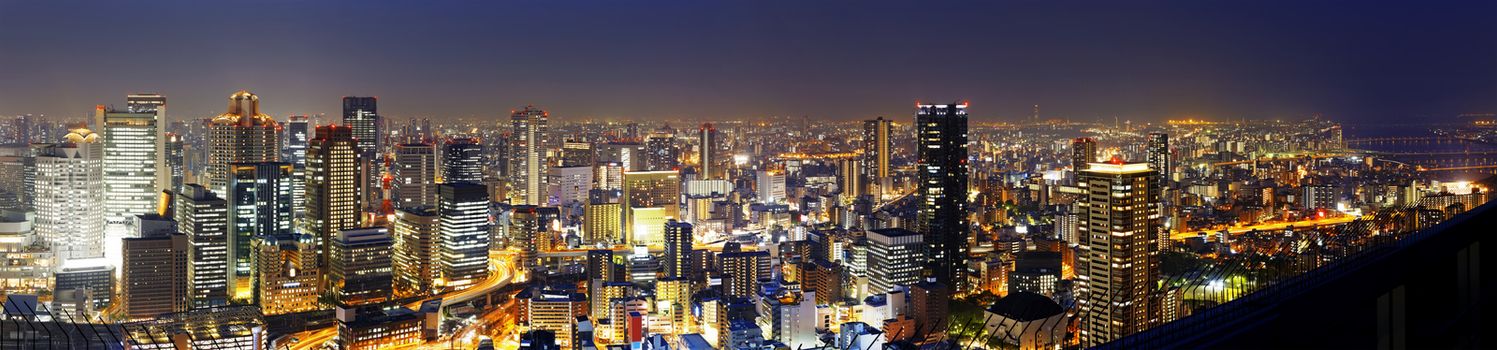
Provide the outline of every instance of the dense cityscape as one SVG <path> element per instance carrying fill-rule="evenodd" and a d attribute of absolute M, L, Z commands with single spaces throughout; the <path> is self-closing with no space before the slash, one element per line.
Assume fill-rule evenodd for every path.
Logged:
<path fill-rule="evenodd" d="M 134 348 L 450 348 L 590 349 L 624 346 L 736 349 L 947 345 L 988 347 L 1061 348 L 1098 345 L 1212 307 L 1380 243 L 1436 224 L 1488 201 L 1486 185 L 1439 176 L 1455 169 L 1496 167 L 1445 163 L 1419 153 L 1375 151 L 1377 142 L 1409 143 L 1416 139 L 1347 139 L 1342 125 L 1317 117 L 1288 121 L 1175 120 L 1160 124 L 1090 123 L 1045 118 L 1036 105 L 1031 119 L 1015 123 L 971 124 L 969 102 L 917 103 L 910 115 L 831 123 L 793 117 L 689 124 L 678 122 L 604 122 L 553 117 L 540 106 L 520 106 L 504 121 L 459 124 L 382 117 L 375 97 L 344 97 L 342 116 L 264 115 L 259 95 L 234 91 L 223 114 L 204 119 L 168 117 L 166 95 L 129 93 L 122 108 L 99 104 L 92 120 L 59 120 L 20 115 L 0 125 L 3 215 L 0 278 L 8 315 L 42 323 L 89 323 Z M 1429 130 L 1429 141 L 1484 148 L 1492 114 L 1460 116 L 1469 125 Z"/>
<path fill-rule="evenodd" d="M 980 2 L 429 2 L 1 2 L 0 71 L 0 349 L 171 349 L 838 350 L 1483 348 L 1491 330 L 1494 259 L 1480 260 L 1479 247 L 1497 225 L 1497 123 L 1497 1 L 1398 5 L 1312 1 Z"/>

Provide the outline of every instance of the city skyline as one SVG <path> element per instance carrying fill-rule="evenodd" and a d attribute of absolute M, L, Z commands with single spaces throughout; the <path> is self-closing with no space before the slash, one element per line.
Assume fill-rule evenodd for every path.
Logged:
<path fill-rule="evenodd" d="M 1141 122 L 1190 117 L 1220 120 L 1292 118 L 1318 114 L 1343 122 L 1385 122 L 1417 117 L 1454 119 L 1456 114 L 1491 112 L 1497 91 L 1497 34 L 1482 17 L 1497 10 L 1492 2 L 1423 4 L 1414 8 L 1330 3 L 1293 3 L 1203 4 L 1166 1 L 1128 4 L 954 2 L 935 7 L 913 3 L 833 4 L 658 4 L 651 6 L 588 3 L 364 4 L 358 6 L 280 2 L 205 17 L 216 5 L 176 3 L 69 5 L 65 3 L 0 3 L 0 18 L 17 27 L 50 30 L 0 32 L 0 67 L 29 67 L 9 70 L 0 81 L 0 115 L 32 114 L 82 120 L 96 104 L 125 93 L 154 92 L 173 97 L 172 120 L 204 118 L 219 114 L 222 92 L 243 89 L 262 93 L 272 117 L 309 114 L 339 115 L 338 97 L 381 96 L 386 117 L 501 121 L 513 106 L 542 105 L 560 119 L 716 120 L 784 116 L 847 121 L 900 116 L 912 102 L 964 97 L 980 105 L 973 122 L 1025 120 L 1038 104 L 1041 116 L 1108 122 L 1114 117 Z M 554 24 L 506 29 L 493 16 L 538 19 Z M 933 24 L 888 25 L 925 12 L 943 13 Z M 128 37 L 91 35 L 117 27 L 131 27 Z M 253 26 L 224 26 L 218 21 L 253 21 Z M 62 18 L 77 19 L 68 26 L 56 26 Z"/>
<path fill-rule="evenodd" d="M 29 4 L 0 0 L 0 22 L 21 30 L 0 31 L 0 327 L 0 348 L 330 350 L 827 350 L 1289 348 L 1479 348 L 1497 279 L 1481 278 L 1497 261 L 1479 257 L 1497 219 L 1497 86 L 1497 3 L 1385 4 L 1310 2 L 1205 3 L 1165 0 L 1119 3 L 1044 2 L 690 3 L 154 3 Z"/>

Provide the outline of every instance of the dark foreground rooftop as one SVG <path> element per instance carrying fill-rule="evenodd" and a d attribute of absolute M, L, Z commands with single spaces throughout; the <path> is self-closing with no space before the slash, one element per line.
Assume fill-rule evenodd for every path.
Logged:
<path fill-rule="evenodd" d="M 1105 344 L 1098 348 L 1141 349 L 1208 348 L 1273 349 L 1476 349 L 1497 346 L 1491 338 L 1497 335 L 1497 318 L 1492 301 L 1497 289 L 1497 278 L 1482 276 L 1482 271 L 1496 271 L 1497 258 L 1481 259 L 1483 240 L 1488 249 L 1497 249 L 1497 202 L 1490 202 L 1441 224 L 1371 248 L 1331 264 L 1281 282 L 1257 292 L 1192 316 Z"/>

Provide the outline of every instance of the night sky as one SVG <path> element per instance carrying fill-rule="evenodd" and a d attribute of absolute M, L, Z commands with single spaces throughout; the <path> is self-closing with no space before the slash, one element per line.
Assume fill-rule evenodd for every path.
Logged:
<path fill-rule="evenodd" d="M 497 118 L 526 103 L 540 106 L 562 121 L 589 118 L 687 118 L 720 119 L 785 115 L 844 120 L 884 115 L 907 119 L 915 101 L 969 100 L 979 120 L 1022 119 L 1039 103 L 1045 116 L 1090 120 L 1158 120 L 1169 117 L 1242 118 L 1289 118 L 1318 113 L 1343 122 L 1448 121 L 1457 113 L 1497 111 L 1497 1 L 974 1 L 614 1 L 574 2 L 528 1 L 348 2 L 30 1 L 0 0 L 0 115 L 37 114 L 72 117 L 88 115 L 96 104 L 123 105 L 126 92 L 166 93 L 172 118 L 198 118 L 222 112 L 230 93 L 245 88 L 260 95 L 265 111 L 281 119 L 291 113 L 339 113 L 341 95 L 380 96 L 381 114 L 392 117 Z"/>

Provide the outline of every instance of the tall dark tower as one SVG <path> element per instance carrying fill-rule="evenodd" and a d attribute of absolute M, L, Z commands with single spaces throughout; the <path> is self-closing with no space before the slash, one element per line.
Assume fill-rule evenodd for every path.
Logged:
<path fill-rule="evenodd" d="M 879 118 L 864 121 L 863 140 L 863 148 L 862 175 L 866 178 L 863 182 L 864 186 L 877 186 L 878 193 L 871 193 L 877 198 L 882 198 L 883 193 L 887 192 L 892 185 L 891 168 L 891 155 L 893 147 L 892 140 L 892 121 L 879 116 Z"/>
<path fill-rule="evenodd" d="M 1072 159 L 1073 171 L 1079 174 L 1081 171 L 1085 170 L 1089 163 L 1097 162 L 1097 142 L 1091 138 L 1081 137 L 1073 140 L 1072 145 Z"/>
<path fill-rule="evenodd" d="M 443 145 L 442 158 L 442 173 L 443 183 L 466 183 L 481 184 L 483 180 L 482 167 L 482 157 L 484 146 L 478 139 L 467 137 L 454 137 L 447 140 Z"/>
<path fill-rule="evenodd" d="M 693 239 L 693 225 L 689 223 L 670 220 L 665 224 L 664 232 L 665 240 L 665 273 L 667 278 L 684 278 L 690 276 L 691 268 L 691 258 Z"/>
<path fill-rule="evenodd" d="M 1159 184 L 1157 188 L 1162 190 L 1168 188 L 1170 181 L 1171 161 L 1170 156 L 1168 134 L 1161 132 L 1150 132 L 1147 138 L 1147 161 L 1150 165 L 1159 175 Z"/>
<path fill-rule="evenodd" d="M 918 104 L 915 119 L 917 130 L 917 163 L 919 188 L 915 229 L 923 236 L 929 250 L 926 255 L 929 260 L 927 266 L 932 270 L 937 281 L 960 290 L 965 290 L 966 260 L 969 250 L 967 243 L 969 227 L 967 217 L 968 163 L 967 102 L 948 104 Z"/>
<path fill-rule="evenodd" d="M 704 123 L 699 130 L 699 153 L 698 157 L 700 165 L 699 172 L 702 179 L 726 179 L 725 159 L 719 151 L 721 148 L 719 144 L 718 133 L 714 126 L 709 123 Z"/>
<path fill-rule="evenodd" d="M 383 163 L 379 156 L 383 151 L 380 140 L 384 134 L 381 128 L 380 116 L 377 112 L 377 97 L 343 97 L 343 124 L 351 128 L 353 137 L 356 141 L 360 151 L 359 155 L 360 171 L 362 178 L 358 188 L 360 196 L 366 205 L 376 205 L 382 174 L 380 167 Z"/>
<path fill-rule="evenodd" d="M 372 155 L 379 152 L 379 138 L 383 133 L 378 129 L 380 117 L 377 112 L 377 97 L 344 97 L 342 115 L 344 125 L 352 128 L 354 138 L 358 139 L 358 145 L 363 155 Z"/>

